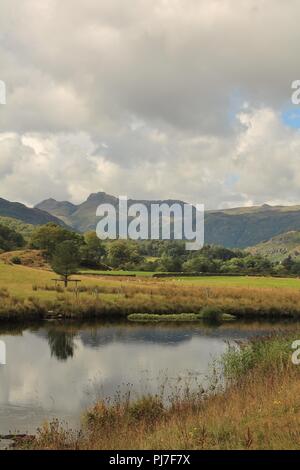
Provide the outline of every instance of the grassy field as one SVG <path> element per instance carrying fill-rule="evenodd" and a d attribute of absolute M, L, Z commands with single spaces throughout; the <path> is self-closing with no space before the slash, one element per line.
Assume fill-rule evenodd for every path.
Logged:
<path fill-rule="evenodd" d="M 300 366 L 293 365 L 291 358 L 291 343 L 300 335 L 299 331 L 284 336 L 279 335 L 266 339 L 256 340 L 239 350 L 230 350 L 225 354 L 222 363 L 226 384 L 225 390 L 215 385 L 215 379 L 207 394 L 200 389 L 192 392 L 187 389 L 183 396 L 173 395 L 170 406 L 166 407 L 161 396 L 144 396 L 134 402 L 119 400 L 108 402 L 98 402 L 85 413 L 80 434 L 64 430 L 57 421 L 43 426 L 35 438 L 18 444 L 24 449 L 91 449 L 96 450 L 133 449 L 242 449 L 300 449 L 300 401 L 299 390 Z"/>
<path fill-rule="evenodd" d="M 190 284 L 208 286 L 240 287 L 257 288 L 291 288 L 300 289 L 300 279 L 296 278 L 286 278 L 266 277 L 244 276 L 210 276 L 204 277 L 182 277 L 178 279 L 174 277 L 174 281 L 182 282 Z"/>
<path fill-rule="evenodd" d="M 153 273 L 154 272 L 146 271 L 125 271 L 117 270 L 107 271 L 91 269 L 81 269 L 80 272 L 84 275 L 89 274 L 87 275 L 102 276 L 129 276 L 148 277 L 152 277 Z"/>
<path fill-rule="evenodd" d="M 0 261 L 0 318 L 43 318 L 48 316 L 83 317 L 126 317 L 130 314 L 140 313 L 155 314 L 179 314 L 183 313 L 198 314 L 206 307 L 219 309 L 224 313 L 246 318 L 262 316 L 289 316 L 300 317 L 300 280 L 275 278 L 237 277 L 162 278 L 114 276 L 90 276 L 89 273 L 74 276 L 81 281 L 77 293 L 72 282 L 66 290 L 60 285 L 56 289 L 53 280 L 57 276 L 47 270 L 8 264 Z"/>
<path fill-rule="evenodd" d="M 159 278 L 160 280 L 178 282 L 183 282 L 196 285 L 211 286 L 220 286 L 253 287 L 280 288 L 284 287 L 293 288 L 300 288 L 300 278 L 291 278 L 247 276 L 206 276 L 192 277 L 184 275 L 180 277 Z M 102 276 L 107 277 L 118 276 L 116 277 L 122 276 L 151 277 L 153 276 L 154 272 L 134 271 L 106 271 L 87 269 L 83 269 L 80 274 L 87 275 Z"/>

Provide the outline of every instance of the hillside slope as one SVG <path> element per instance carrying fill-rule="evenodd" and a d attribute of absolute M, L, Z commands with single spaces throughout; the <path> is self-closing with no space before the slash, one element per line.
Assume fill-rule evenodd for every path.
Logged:
<path fill-rule="evenodd" d="M 44 211 L 37 208 L 30 208 L 21 203 L 15 202 L 11 202 L 0 197 L 0 216 L 4 217 L 8 217 L 20 220 L 27 224 L 38 225 L 47 224 L 45 223 L 53 222 L 60 225 L 65 225 L 62 220 L 49 213 Z"/>
<path fill-rule="evenodd" d="M 0 216 L 0 225 L 6 226 L 7 227 L 21 234 L 26 241 L 28 241 L 31 237 L 35 229 L 35 226 L 31 224 L 28 224 L 24 222 L 14 218 L 8 217 L 4 217 Z"/>
<path fill-rule="evenodd" d="M 289 256 L 295 259 L 300 259 L 300 231 L 291 231 L 272 238 L 253 247 L 250 247 L 249 250 L 252 254 L 258 254 L 269 258 L 274 261 L 281 261 Z"/>

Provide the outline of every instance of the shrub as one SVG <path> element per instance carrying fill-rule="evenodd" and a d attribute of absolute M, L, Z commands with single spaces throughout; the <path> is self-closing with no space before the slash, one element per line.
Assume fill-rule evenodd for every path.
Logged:
<path fill-rule="evenodd" d="M 291 338 L 278 335 L 270 338 L 258 339 L 253 340 L 249 343 L 243 344 L 238 348 L 234 346 L 229 347 L 228 351 L 223 356 L 223 362 L 225 378 L 231 381 L 236 381 L 246 377 L 249 372 L 253 370 L 261 370 L 264 375 L 271 371 L 275 376 L 280 374 L 285 369 L 291 366 L 292 363 L 290 359 L 291 351 L 291 343 L 294 337 L 292 334 Z"/>
<path fill-rule="evenodd" d="M 202 308 L 200 313 L 203 319 L 208 320 L 213 322 L 217 322 L 221 321 L 222 317 L 222 312 L 218 307 L 208 306 L 207 306 Z"/>
<path fill-rule="evenodd" d="M 128 412 L 129 416 L 135 420 L 140 421 L 145 421 L 149 424 L 153 423 L 162 417 L 164 413 L 164 407 L 162 402 L 160 398 L 155 396 L 145 396 L 130 404 L 128 408 Z"/>

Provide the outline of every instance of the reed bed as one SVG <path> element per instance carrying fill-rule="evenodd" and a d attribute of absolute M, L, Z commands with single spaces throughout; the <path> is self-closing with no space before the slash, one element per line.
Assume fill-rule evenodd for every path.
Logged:
<path fill-rule="evenodd" d="M 113 285 L 99 282 L 88 285 L 81 285 L 77 290 L 73 286 L 66 289 L 46 283 L 40 285 L 36 284 L 32 285 L 31 293 L 21 297 L 13 294 L 7 289 L 3 288 L 0 292 L 0 319 L 11 317 L 18 318 L 27 315 L 31 317 L 44 318 L 50 316 L 63 316 L 67 318 L 82 317 L 126 317 L 130 314 L 140 313 L 161 315 L 190 313 L 198 315 L 204 309 L 214 309 L 224 314 L 230 314 L 240 318 L 252 319 L 261 317 L 272 318 L 300 318 L 300 290 L 285 288 L 210 287 L 182 285 L 170 282 L 140 282 L 136 281 L 129 284 L 120 281 Z"/>

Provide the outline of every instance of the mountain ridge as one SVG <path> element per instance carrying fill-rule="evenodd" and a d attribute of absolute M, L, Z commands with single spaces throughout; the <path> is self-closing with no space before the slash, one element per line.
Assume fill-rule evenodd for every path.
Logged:
<path fill-rule="evenodd" d="M 226 209 L 209 210 L 205 212 L 205 243 L 221 245 L 230 248 L 245 248 L 250 246 L 254 246 L 263 241 L 285 232 L 293 230 L 300 230 L 300 205 L 290 206 L 271 206 L 266 203 L 260 206 L 241 207 Z M 96 216 L 96 210 L 99 204 L 109 203 L 117 208 L 119 199 L 102 191 L 97 193 L 92 193 L 85 201 L 80 204 L 75 205 L 67 201 L 57 201 L 51 198 L 39 203 L 35 207 L 42 210 L 47 210 L 53 215 L 59 218 L 76 230 L 83 232 L 90 230 L 94 230 L 99 219 Z M 166 200 L 160 200 L 128 199 L 128 206 L 137 203 L 144 203 L 148 208 L 151 203 L 156 203 L 160 204 L 165 203 L 169 205 L 176 203 L 183 205 L 184 201 L 170 199 Z"/>
<path fill-rule="evenodd" d="M 10 217 L 21 221 L 28 224 L 37 225 L 42 225 L 47 223 L 52 222 L 65 226 L 65 223 L 61 219 L 54 216 L 49 212 L 46 212 L 38 208 L 30 208 L 23 204 L 19 202 L 12 202 L 7 200 L 3 198 L 0 198 L 0 217 Z"/>

